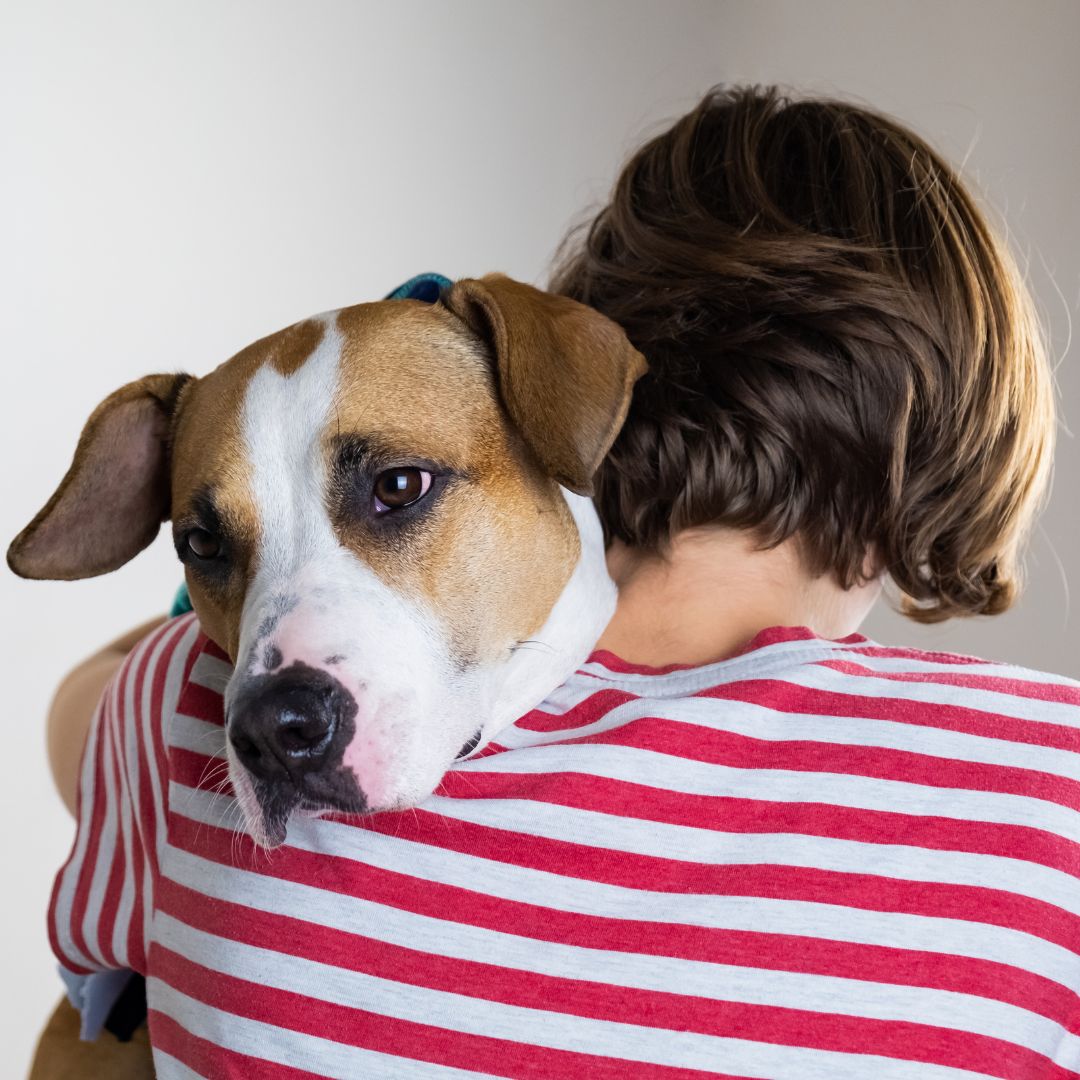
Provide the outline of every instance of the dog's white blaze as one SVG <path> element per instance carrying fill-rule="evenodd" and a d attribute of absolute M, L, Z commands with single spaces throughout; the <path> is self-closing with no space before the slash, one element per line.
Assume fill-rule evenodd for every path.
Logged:
<path fill-rule="evenodd" d="M 384 805 L 439 781 L 429 776 L 447 751 L 438 739 L 420 740 L 410 720 L 436 711 L 435 688 L 452 681 L 453 670 L 444 637 L 421 603 L 393 591 L 336 538 L 325 505 L 326 470 L 322 440 L 338 385 L 341 342 L 333 314 L 323 317 L 325 332 L 319 347 L 294 373 L 285 376 L 266 364 L 251 379 L 244 402 L 243 434 L 261 535 L 255 571 L 242 614 L 237 670 L 226 696 L 227 707 L 243 679 L 266 673 L 264 649 L 272 643 L 280 652 L 283 666 L 299 662 L 331 673 L 357 700 L 356 736 L 345 757 L 372 805 Z"/>

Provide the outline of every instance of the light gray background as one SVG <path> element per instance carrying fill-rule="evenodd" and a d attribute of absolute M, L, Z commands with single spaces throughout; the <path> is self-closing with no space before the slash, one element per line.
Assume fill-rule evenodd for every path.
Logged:
<path fill-rule="evenodd" d="M 0 7 L 0 204 L 3 208 L 0 388 L 1 534 L 5 544 L 42 503 L 67 466 L 80 426 L 95 403 L 118 385 L 153 370 L 205 372 L 251 340 L 311 313 L 369 298 L 422 269 L 458 276 L 498 269 L 541 283 L 564 228 L 604 195 L 624 154 L 718 80 L 780 81 L 802 89 L 854 97 L 893 113 L 931 138 L 1004 213 L 1051 332 L 1064 416 L 1054 494 L 1030 553 L 1030 587 L 1020 607 L 1002 618 L 921 629 L 882 609 L 868 623 L 880 640 L 979 653 L 1080 676 L 1080 624 L 1069 606 L 1068 587 L 1080 588 L 1080 453 L 1066 426 L 1080 424 L 1080 376 L 1065 348 L 1080 296 L 1080 64 L 1080 3 L 1066 2 L 642 2 L 638 0 L 426 3 L 322 2 L 65 3 L 28 1 Z M 66 668 L 107 639 L 162 609 L 180 575 L 165 537 L 132 565 L 105 579 L 69 585 L 25 583 L 0 573 L 7 765 L 2 773 L 3 1073 L 19 1076 L 57 988 L 42 923 L 52 876 L 70 844 L 72 826 L 51 790 L 42 742 L 43 720 L 52 689 Z"/>

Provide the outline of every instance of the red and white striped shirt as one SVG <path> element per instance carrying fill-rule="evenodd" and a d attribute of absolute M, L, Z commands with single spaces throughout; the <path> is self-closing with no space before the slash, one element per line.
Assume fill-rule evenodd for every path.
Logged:
<path fill-rule="evenodd" d="M 364 818 L 293 819 L 284 846 L 267 855 L 251 846 L 224 781 L 222 696 L 229 664 L 190 616 L 172 620 L 137 648 L 105 695 L 84 756 L 78 840 L 56 884 L 50 913 L 54 948 L 70 978 L 129 966 L 146 975 L 154 1058 L 159 1078 L 436 1077 L 694 1077 L 1055 1078 L 1079 1075 L 1080 1047 L 1080 683 L 969 658 L 882 647 L 856 636 L 834 643 L 795 629 L 765 631 L 739 656 L 700 668 L 640 669 L 601 653 L 480 755 L 457 765 L 419 810 Z"/>

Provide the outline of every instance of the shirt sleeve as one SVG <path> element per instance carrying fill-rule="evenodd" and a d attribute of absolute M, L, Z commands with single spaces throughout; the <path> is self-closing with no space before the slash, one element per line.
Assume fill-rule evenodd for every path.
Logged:
<path fill-rule="evenodd" d="M 188 655 L 198 632 L 193 615 L 170 620 L 136 646 L 105 689 L 89 731 L 80 770 L 76 837 L 71 854 L 55 880 L 49 911 L 50 939 L 71 1001 L 83 1014 L 83 1038 L 95 1037 L 132 970 L 145 975 L 148 934 L 165 831 L 168 790 L 166 727 L 190 667 Z"/>

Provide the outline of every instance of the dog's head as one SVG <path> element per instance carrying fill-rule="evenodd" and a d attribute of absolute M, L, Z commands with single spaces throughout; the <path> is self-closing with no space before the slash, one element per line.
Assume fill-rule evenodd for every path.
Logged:
<path fill-rule="evenodd" d="M 140 552 L 169 518 L 200 625 L 236 664 L 225 698 L 231 779 L 253 836 L 267 846 L 281 842 L 291 810 L 375 811 L 412 805 L 432 793 L 448 767 L 536 703 L 582 660 L 611 614 L 615 591 L 605 572 L 601 534 L 588 497 L 594 472 L 622 423 L 642 361 L 618 327 L 589 308 L 496 275 L 457 283 L 433 306 L 408 300 L 363 304 L 301 322 L 250 346 L 204 378 L 153 374 L 107 397 L 89 418 L 61 487 L 8 550 L 10 567 L 25 577 L 71 579 L 111 572 Z"/>

